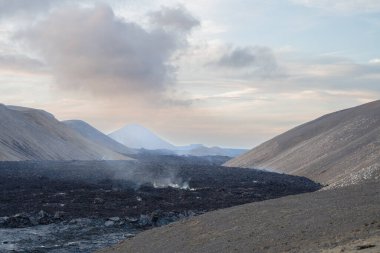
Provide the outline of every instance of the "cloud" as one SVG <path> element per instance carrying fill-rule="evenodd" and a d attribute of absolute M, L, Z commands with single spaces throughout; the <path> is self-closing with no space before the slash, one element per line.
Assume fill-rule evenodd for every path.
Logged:
<path fill-rule="evenodd" d="M 65 0 L 32 0 L 34 1 L 28 0 L 0 0 L 0 18 L 10 17 L 11 16 L 19 14 L 32 15 L 48 10 L 54 6 L 55 5 L 65 2 Z"/>
<path fill-rule="evenodd" d="M 349 92 L 355 91 L 370 92 L 374 94 L 380 92 L 380 86 L 378 85 L 380 78 L 380 66 L 377 64 L 366 64 L 353 62 L 348 59 L 332 57 L 321 57 L 323 58 L 305 59 L 282 59 L 282 66 L 286 67 L 287 76 L 278 83 L 260 84 L 263 89 L 279 92 L 295 92 L 309 90 L 307 91 L 326 90 L 341 90 Z"/>
<path fill-rule="evenodd" d="M 241 76 L 249 78 L 254 77 L 272 77 L 276 76 L 280 74 L 280 69 L 277 63 L 276 58 L 272 50 L 266 47 L 233 47 L 229 46 L 229 47 L 220 48 L 220 52 L 221 54 L 218 59 L 212 61 L 208 64 L 210 65 L 226 69 L 236 73 Z"/>
<path fill-rule="evenodd" d="M 319 8 L 324 9 L 329 11 L 350 12 L 380 12 L 380 2 L 377 0 L 333 0 L 335 1 L 327 0 L 290 0 L 294 3 L 306 6 L 306 7 Z"/>
<path fill-rule="evenodd" d="M 256 57 L 254 53 L 251 48 L 235 48 L 221 57 L 219 61 L 217 63 L 219 66 L 236 68 L 247 67 L 253 65 L 256 61 Z"/>
<path fill-rule="evenodd" d="M 171 63 L 171 57 L 185 45 L 186 36 L 197 23 L 185 9 L 181 8 L 172 9 L 166 8 L 155 14 L 155 28 L 148 30 L 136 23 L 125 21 L 116 17 L 112 9 L 106 5 L 96 5 L 92 7 L 66 7 L 52 12 L 43 20 L 39 22 L 29 29 L 19 33 L 17 38 L 22 39 L 43 58 L 51 68 L 59 86 L 64 90 L 80 90 L 100 96 L 107 96 L 111 94 L 115 96 L 125 96 L 138 94 L 143 95 L 161 96 L 175 84 L 175 68 Z M 164 25 L 175 26 L 179 29 L 183 29 L 183 33 L 174 33 L 165 31 L 162 27 Z"/>
<path fill-rule="evenodd" d="M 149 15 L 151 23 L 156 25 L 161 28 L 162 28 L 176 32 L 188 32 L 195 27 L 200 25 L 200 21 L 191 15 L 191 13 L 186 10 L 183 6 L 178 6 L 174 8 L 162 7 L 160 11 L 151 12 Z"/>
<path fill-rule="evenodd" d="M 38 72 L 43 71 L 43 70 L 45 66 L 41 61 L 26 56 L 20 55 L 0 55 L 0 70 L 3 71 L 10 71 L 31 72 Z"/>

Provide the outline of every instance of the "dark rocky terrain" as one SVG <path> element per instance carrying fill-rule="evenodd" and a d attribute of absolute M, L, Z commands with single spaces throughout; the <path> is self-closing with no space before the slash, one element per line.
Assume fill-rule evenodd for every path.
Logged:
<path fill-rule="evenodd" d="M 55 161 L 45 162 L 28 161 L 22 162 L 0 162 L 0 171 L 0 252 L 14 250 L 18 252 L 87 252 L 107 246 L 146 229 L 167 224 L 177 220 L 214 210 L 247 203 L 318 190 L 321 186 L 308 179 L 300 177 L 247 169 L 233 168 L 226 168 L 219 166 L 228 159 L 224 157 L 191 157 L 135 155 L 142 162 L 130 161 L 75 161 L 59 162 Z"/>
<path fill-rule="evenodd" d="M 99 251 L 103 253 L 144 253 L 163 252 L 167 253 L 182 252 L 210 253 L 233 252 L 271 252 L 275 253 L 288 252 L 300 253 L 305 252 L 312 253 L 323 252 L 327 253 L 348 252 L 354 252 L 375 253 L 380 252 L 380 181 L 369 181 L 364 184 L 355 185 L 333 190 L 321 191 L 248 204 L 207 213 L 203 215 L 175 223 L 167 226 L 146 231 L 111 248 Z"/>

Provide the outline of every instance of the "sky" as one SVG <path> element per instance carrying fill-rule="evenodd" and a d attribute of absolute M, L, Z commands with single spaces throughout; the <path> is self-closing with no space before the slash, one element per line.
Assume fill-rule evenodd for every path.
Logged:
<path fill-rule="evenodd" d="M 59 120 L 82 119 L 107 134 L 132 122 L 143 125 L 178 146 L 197 142 L 212 146 L 251 148 L 289 129 L 328 113 L 380 99 L 380 1 L 376 0 L 181 0 L 81 0 L 0 0 L 0 103 L 37 108 L 52 112 Z"/>

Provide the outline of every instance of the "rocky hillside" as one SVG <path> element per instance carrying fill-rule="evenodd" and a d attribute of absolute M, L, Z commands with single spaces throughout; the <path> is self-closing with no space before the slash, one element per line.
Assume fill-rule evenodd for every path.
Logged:
<path fill-rule="evenodd" d="M 98 130 L 89 124 L 81 120 L 68 120 L 62 122 L 79 133 L 86 138 L 102 146 L 104 146 L 116 152 L 123 154 L 135 154 L 137 151 L 127 147 L 114 140 L 108 136 Z"/>
<path fill-rule="evenodd" d="M 326 115 L 315 120 L 299 126 L 272 139 L 253 149 L 249 152 L 227 162 L 224 166 L 264 169 L 304 176 L 333 187 L 356 183 L 368 178 L 380 177 L 380 100 L 366 104 Z"/>
<path fill-rule="evenodd" d="M 107 159 L 111 160 L 118 159 L 124 160 L 129 158 L 97 144 L 85 138 L 78 133 L 57 120 L 53 115 L 44 111 L 28 108 L 12 106 L 7 106 L 0 104 L 0 160 L 16 161 L 21 160 L 96 160 Z"/>

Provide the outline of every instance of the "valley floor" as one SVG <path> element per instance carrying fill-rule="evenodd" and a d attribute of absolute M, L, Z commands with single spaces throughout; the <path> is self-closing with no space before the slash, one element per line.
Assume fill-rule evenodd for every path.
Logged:
<path fill-rule="evenodd" d="M 136 253 L 165 252 L 195 252 L 199 253 L 226 252 L 318 252 L 330 253 L 341 252 L 380 252 L 380 181 L 374 181 L 333 190 L 320 191 L 238 206 L 207 213 L 203 215 L 144 232 L 113 247 L 99 252 L 106 253 L 132 252 Z"/>

